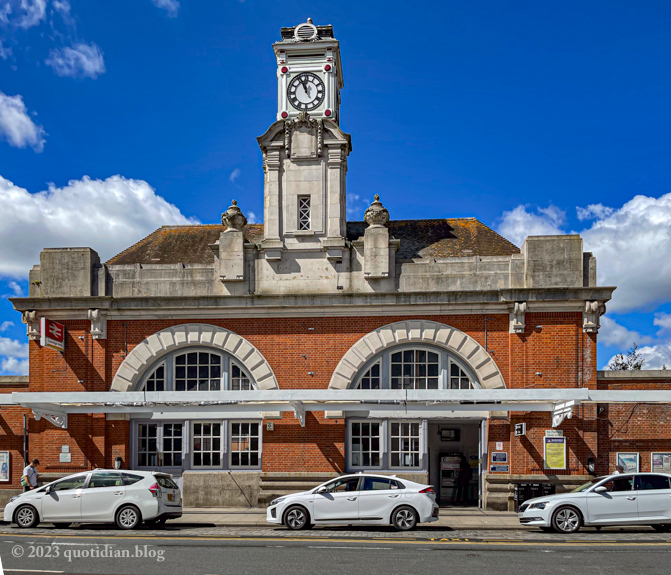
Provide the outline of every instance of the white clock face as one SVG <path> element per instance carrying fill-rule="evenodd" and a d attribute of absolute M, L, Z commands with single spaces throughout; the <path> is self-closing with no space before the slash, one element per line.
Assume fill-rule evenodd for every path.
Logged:
<path fill-rule="evenodd" d="M 315 109 L 324 101 L 325 89 L 323 81 L 315 74 L 308 72 L 304 72 L 298 74 L 291 80 L 287 89 L 287 96 L 289 101 L 294 108 L 301 111 L 310 111 Z"/>

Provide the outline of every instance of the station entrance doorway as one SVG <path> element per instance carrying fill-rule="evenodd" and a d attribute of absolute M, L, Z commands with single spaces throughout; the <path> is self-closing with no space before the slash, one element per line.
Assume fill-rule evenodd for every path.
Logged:
<path fill-rule="evenodd" d="M 486 438 L 482 437 L 487 428 L 485 420 L 453 419 L 430 421 L 428 427 L 429 482 L 434 486 L 438 503 L 442 507 L 462 506 L 467 507 L 482 507 L 482 485 L 483 463 L 487 464 L 486 449 Z"/>

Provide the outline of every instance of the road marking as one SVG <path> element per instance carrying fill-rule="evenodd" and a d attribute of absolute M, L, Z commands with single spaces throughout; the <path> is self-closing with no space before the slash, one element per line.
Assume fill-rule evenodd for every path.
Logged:
<path fill-rule="evenodd" d="M 352 546 L 308 546 L 308 548 L 321 549 L 353 549 L 386 550 L 390 550 L 393 548 L 378 547 L 374 547 Z"/>
<path fill-rule="evenodd" d="M 40 573 L 64 573 L 64 571 L 49 570 L 37 569 L 11 569 L 5 568 L 4 571 L 7 572 L 17 572 Z"/>
<path fill-rule="evenodd" d="M 452 545 L 487 546 L 539 546 L 543 547 L 590 546 L 671 546 L 671 540 L 631 542 L 624 541 L 606 542 L 586 540 L 578 542 L 540 540 L 536 541 L 522 540 L 477 540 L 425 539 L 399 539 L 389 538 L 383 540 L 388 544 L 423 545 Z M 222 537 L 204 536 L 151 536 L 154 541 L 209 541 L 256 542 L 295 542 L 310 543 L 316 540 L 311 537 L 251 537 L 229 536 Z M 12 534 L 18 538 L 51 539 L 67 538 L 74 539 L 101 539 L 101 535 L 82 536 L 43 534 Z M 321 541 L 327 541 L 331 543 L 339 543 L 370 542 L 371 538 L 358 539 L 354 538 L 322 538 Z M 107 539 L 126 540 L 132 540 L 145 539 L 141 536 L 121 535 L 106 535 Z M 58 544 L 55 540 L 54 544 Z"/>

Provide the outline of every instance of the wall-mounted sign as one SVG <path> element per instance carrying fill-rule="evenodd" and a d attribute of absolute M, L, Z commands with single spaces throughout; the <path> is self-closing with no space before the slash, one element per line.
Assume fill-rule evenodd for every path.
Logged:
<path fill-rule="evenodd" d="M 562 437 L 563 435 L 563 431 L 561 430 L 551 429 L 553 430 L 546 430 L 545 432 L 545 436 L 548 437 Z"/>
<path fill-rule="evenodd" d="M 626 473 L 639 472 L 639 454 L 632 452 L 617 452 L 617 464 L 623 466 Z"/>
<path fill-rule="evenodd" d="M 514 436 L 518 437 L 521 436 L 525 436 L 526 434 L 526 423 L 522 422 L 524 423 L 519 423 L 514 425 Z"/>
<path fill-rule="evenodd" d="M 63 325 L 43 317 L 41 320 L 41 346 L 50 348 L 62 352 L 64 351 L 65 343 L 65 330 Z"/>
<path fill-rule="evenodd" d="M 493 473 L 498 472 L 509 473 L 509 465 L 490 465 L 490 472 Z"/>
<path fill-rule="evenodd" d="M 566 469 L 566 437 L 560 437 L 546 436 L 544 439 L 544 469 Z"/>
<path fill-rule="evenodd" d="M 503 442 L 496 442 L 496 449 L 497 451 L 501 451 L 503 448 Z"/>
<path fill-rule="evenodd" d="M 671 473 L 671 453 L 667 452 L 653 452 L 651 455 L 651 468 L 652 472 Z"/>
<path fill-rule="evenodd" d="M 507 463 L 508 461 L 508 453 L 506 452 L 493 452 L 492 455 L 492 459 L 491 459 L 493 463 Z"/>
<path fill-rule="evenodd" d="M 0 482 L 9 482 L 10 480 L 9 472 L 10 456 L 10 451 L 0 451 Z"/>

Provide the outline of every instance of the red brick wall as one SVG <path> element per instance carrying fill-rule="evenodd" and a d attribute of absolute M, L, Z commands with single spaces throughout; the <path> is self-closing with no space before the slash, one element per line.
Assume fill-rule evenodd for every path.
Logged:
<path fill-rule="evenodd" d="M 66 321 L 67 335 L 65 354 L 41 348 L 37 342 L 30 342 L 30 391 L 109 391 L 113 376 L 127 353 L 148 336 L 163 329 L 184 323 L 208 323 L 228 329 L 248 339 L 268 359 L 281 388 L 327 388 L 333 371 L 342 357 L 356 341 L 374 329 L 393 322 L 414 319 L 426 319 L 445 323 L 465 332 L 485 346 L 485 317 L 481 315 L 439 316 L 251 319 L 181 320 L 108 321 L 108 340 L 92 341 L 89 321 Z M 508 314 L 487 315 L 487 345 L 509 388 L 596 386 L 595 337 L 581 332 L 581 313 L 526 313 L 527 330 L 523 335 L 508 334 Z M 264 471 L 341 471 L 345 465 L 345 429 L 343 420 L 326 420 L 321 413 L 308 414 L 306 428 L 302 428 L 290 413 L 275 422 L 275 430 L 264 434 Z M 74 466 L 111 465 L 118 454 L 128 464 L 128 422 L 105 420 L 104 416 L 71 416 L 68 431 L 60 430 L 43 421 L 31 423 L 31 455 L 39 457 L 47 466 L 62 467 L 57 461 L 61 445 L 70 444 Z M 510 454 L 511 473 L 538 473 L 542 468 L 542 435 L 550 427 L 549 414 L 515 413 L 512 421 L 527 421 L 528 435 L 524 439 L 513 438 L 509 421 L 490 421 L 490 451 L 494 451 L 495 441 L 503 441 Z M 593 408 L 586 407 L 561 426 L 569 440 L 569 473 L 584 473 L 587 457 L 596 452 L 597 434 Z"/>

